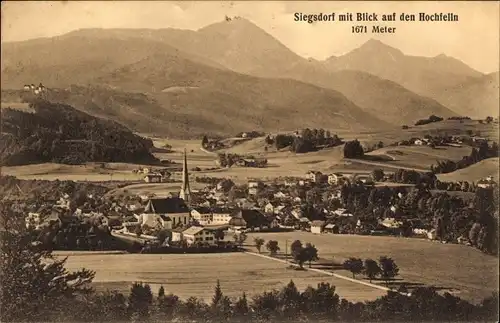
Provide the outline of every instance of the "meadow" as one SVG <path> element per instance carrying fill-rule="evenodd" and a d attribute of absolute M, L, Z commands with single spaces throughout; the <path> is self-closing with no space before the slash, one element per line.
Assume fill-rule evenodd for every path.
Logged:
<path fill-rule="evenodd" d="M 166 293 L 172 293 L 184 299 L 194 296 L 210 302 L 218 278 L 225 296 L 238 297 L 244 292 L 250 296 L 274 289 L 280 289 L 292 279 L 300 290 L 304 290 L 308 285 L 315 286 L 320 282 L 328 282 L 336 286 L 339 295 L 351 301 L 359 301 L 372 300 L 385 295 L 384 291 L 315 272 L 288 269 L 285 264 L 244 253 L 212 254 L 183 254 L 179 255 L 135 254 L 100 254 L 83 252 L 79 253 L 73 252 L 68 257 L 66 268 L 70 270 L 76 270 L 83 267 L 96 271 L 94 285 L 97 290 L 113 289 L 128 293 L 133 282 L 143 282 L 151 285 L 155 294 L 161 285 L 165 288 Z M 68 254 L 60 253 L 59 258 Z"/>
<path fill-rule="evenodd" d="M 167 159 L 177 163 L 165 168 L 171 168 L 173 172 L 172 179 L 180 179 L 180 172 L 173 171 L 182 166 L 183 150 L 186 149 L 188 157 L 188 166 L 190 170 L 192 186 L 199 188 L 205 187 L 194 182 L 194 177 L 206 176 L 231 179 L 237 183 L 244 183 L 253 178 L 257 178 L 265 181 L 279 177 L 290 176 L 303 177 L 309 171 L 320 171 L 324 173 L 341 172 L 366 174 L 379 167 L 387 172 L 392 172 L 401 167 L 426 172 L 435 161 L 444 159 L 459 160 L 462 156 L 470 154 L 471 147 L 439 147 L 435 149 L 419 146 L 399 147 L 388 147 L 374 151 L 369 154 L 384 158 L 374 161 L 368 158 L 363 160 L 344 159 L 341 146 L 303 154 L 297 154 L 287 151 L 272 151 L 264 152 L 265 144 L 262 137 L 244 142 L 222 152 L 245 154 L 251 154 L 268 159 L 268 168 L 250 168 L 234 166 L 230 168 L 216 168 L 216 154 L 201 149 L 201 141 L 193 140 L 169 140 L 152 138 L 156 147 L 161 147 L 167 143 L 172 146 L 172 152 L 166 152 L 154 153 L 160 159 Z M 119 163 L 107 163 L 102 167 L 96 163 L 90 163 L 83 165 L 65 165 L 49 163 L 21 166 L 3 167 L 3 174 L 15 176 L 21 179 L 32 179 L 90 181 L 118 181 L 137 182 L 143 180 L 143 175 L 131 173 L 133 169 L 142 168 L 148 165 L 143 165 Z M 163 183 L 159 185 L 153 184 L 148 188 L 154 191 L 169 188 L 176 190 L 181 186 L 176 183 Z M 144 192 L 144 187 L 136 188 L 132 186 L 130 190 L 134 192 Z"/>
<path fill-rule="evenodd" d="M 307 232 L 290 232 L 288 233 L 250 233 L 247 241 L 251 242 L 257 236 L 267 240 L 277 240 L 282 252 L 285 252 L 286 243 L 288 239 L 288 249 L 294 240 L 300 240 L 304 244 L 308 242 L 314 244 L 318 250 L 320 262 L 327 262 L 339 264 L 349 257 L 377 259 L 381 256 L 388 256 L 393 258 L 400 269 L 399 283 L 403 282 L 408 286 L 431 285 L 465 299 L 472 301 L 478 301 L 485 297 L 490 296 L 492 292 L 498 291 L 498 258 L 484 254 L 480 251 L 468 246 L 452 244 L 447 244 L 421 239 L 350 235 L 314 234 Z M 341 268 L 337 273 L 350 277 L 350 273 Z"/>

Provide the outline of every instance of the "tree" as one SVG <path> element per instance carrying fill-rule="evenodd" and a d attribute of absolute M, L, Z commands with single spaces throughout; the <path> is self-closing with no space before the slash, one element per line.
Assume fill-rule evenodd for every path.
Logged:
<path fill-rule="evenodd" d="M 470 242 L 472 246 L 477 246 L 477 245 L 479 234 L 481 230 L 481 225 L 478 223 L 474 223 L 469 232 L 469 242 Z"/>
<path fill-rule="evenodd" d="M 207 146 L 205 145 L 207 145 L 209 141 L 207 136 L 205 134 L 202 139 L 202 143 L 201 144 L 203 148 Z"/>
<path fill-rule="evenodd" d="M 295 316 L 300 311 L 301 299 L 301 294 L 292 280 L 280 291 L 280 302 L 283 306 L 281 310 L 284 314 L 290 318 Z"/>
<path fill-rule="evenodd" d="M 381 169 L 374 169 L 371 174 L 373 181 L 381 181 L 384 177 L 384 171 Z"/>
<path fill-rule="evenodd" d="M 234 306 L 234 310 L 235 314 L 242 316 L 244 316 L 248 314 L 249 310 L 248 302 L 246 297 L 246 293 L 245 295 L 244 291 L 242 295 L 235 304 Z"/>
<path fill-rule="evenodd" d="M 309 256 L 307 251 L 305 248 L 301 247 L 300 249 L 296 250 L 294 254 L 293 255 L 295 262 L 299 264 L 300 268 L 303 268 L 303 264 L 309 259 L 308 256 Z"/>
<path fill-rule="evenodd" d="M 47 304 L 53 304 L 57 307 L 60 302 L 70 301 L 78 295 L 89 295 L 92 291 L 90 284 L 96 273 L 85 269 L 74 272 L 70 272 L 65 269 L 66 258 L 62 259 L 55 259 L 49 251 L 42 249 L 42 243 L 36 240 L 26 228 L 23 219 L 20 214 L 12 210 L 8 203 L 4 202 L 0 206 L 1 227 L 0 234 L 0 281 L 0 303 L 2 307 L 0 314 L 0 321 L 4 322 L 21 321 L 51 321 L 47 314 Z"/>
<path fill-rule="evenodd" d="M 147 284 L 143 285 L 142 283 L 134 283 L 131 288 L 128 300 L 128 310 L 130 315 L 134 317 L 138 317 L 142 319 L 149 317 L 149 308 L 152 303 L 153 299 L 153 295 L 150 286 Z"/>
<path fill-rule="evenodd" d="M 211 304 L 213 308 L 217 307 L 217 306 L 222 300 L 224 295 L 223 294 L 220 286 L 220 282 L 218 279 L 215 287 L 214 294 L 214 295 L 212 299 L 212 304 Z"/>
<path fill-rule="evenodd" d="M 319 260 L 317 248 L 313 245 L 309 243 L 307 243 L 304 249 L 306 254 L 306 258 L 309 263 L 309 268 L 311 268 L 311 262 Z"/>
<path fill-rule="evenodd" d="M 216 230 L 214 233 L 214 238 L 217 242 L 218 243 L 219 241 L 224 239 L 225 235 L 223 230 Z"/>
<path fill-rule="evenodd" d="M 278 241 L 274 240 L 270 240 L 266 243 L 266 247 L 268 251 L 269 251 L 272 256 L 276 255 L 276 254 L 280 249 L 278 243 Z"/>
<path fill-rule="evenodd" d="M 265 241 L 264 239 L 257 237 L 255 239 L 254 237 L 254 242 L 257 249 L 260 254 L 261 251 L 261 247 L 264 245 Z"/>
<path fill-rule="evenodd" d="M 163 286 L 160 286 L 158 293 L 158 298 L 162 298 L 165 297 L 165 291 Z"/>
<path fill-rule="evenodd" d="M 364 153 L 364 151 L 362 145 L 357 139 L 353 141 L 348 141 L 344 146 L 344 158 L 359 158 L 363 157 Z"/>
<path fill-rule="evenodd" d="M 137 225 L 134 231 L 134 233 L 138 236 L 136 237 L 140 237 L 143 233 L 142 227 L 139 225 Z"/>
<path fill-rule="evenodd" d="M 371 259 L 366 259 L 364 262 L 364 271 L 365 275 L 369 278 L 370 282 L 380 274 L 381 270 L 377 262 Z"/>
<path fill-rule="evenodd" d="M 291 244 L 290 248 L 290 252 L 292 257 L 296 257 L 294 256 L 303 248 L 302 244 L 300 240 L 296 240 Z"/>
<path fill-rule="evenodd" d="M 387 285 L 388 285 L 389 281 L 390 280 L 397 276 L 399 272 L 399 269 L 395 262 L 390 258 L 385 256 L 381 256 L 379 259 L 380 271 L 381 278 L 385 280 Z"/>
<path fill-rule="evenodd" d="M 364 268 L 364 267 L 362 259 L 352 257 L 344 261 L 343 265 L 344 269 L 349 270 L 352 274 L 354 279 L 356 274 L 359 274 L 363 272 Z"/>
<path fill-rule="evenodd" d="M 492 122 L 493 120 L 494 119 L 490 116 L 487 116 L 485 120 L 488 124 Z"/>
<path fill-rule="evenodd" d="M 245 241 L 246 241 L 247 237 L 246 233 L 242 232 L 240 233 L 235 233 L 233 236 L 233 238 L 236 244 L 237 244 L 241 247 Z"/>

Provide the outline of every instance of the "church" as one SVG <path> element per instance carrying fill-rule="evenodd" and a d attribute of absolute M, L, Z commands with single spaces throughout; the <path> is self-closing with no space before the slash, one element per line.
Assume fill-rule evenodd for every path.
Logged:
<path fill-rule="evenodd" d="M 180 226 L 187 226 L 191 221 L 191 215 L 189 207 L 191 200 L 191 193 L 189 183 L 189 177 L 187 163 L 187 157 L 186 150 L 184 150 L 184 156 L 181 189 L 179 193 L 179 197 L 155 198 L 149 200 L 146 206 L 143 214 L 141 214 L 142 223 L 146 223 L 150 226 L 159 225 L 166 229 L 173 229 Z"/>

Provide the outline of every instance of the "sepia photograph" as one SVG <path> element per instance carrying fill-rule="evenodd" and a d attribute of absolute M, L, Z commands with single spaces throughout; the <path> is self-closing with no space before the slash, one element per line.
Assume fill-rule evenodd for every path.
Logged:
<path fill-rule="evenodd" d="M 0 211 L 0 322 L 8 322 L 412 322 L 499 322 L 499 219 L 500 1 L 1 1 Z"/>

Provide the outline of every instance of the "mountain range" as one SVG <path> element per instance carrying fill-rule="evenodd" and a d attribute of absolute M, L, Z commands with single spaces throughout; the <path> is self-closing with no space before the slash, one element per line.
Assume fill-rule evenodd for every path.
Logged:
<path fill-rule="evenodd" d="M 44 83 L 47 87 L 64 89 L 50 94 L 52 98 L 82 110 L 115 120 L 138 131 L 150 130 L 155 133 L 173 136 L 197 136 L 202 133 L 226 134 L 252 130 L 291 130 L 304 127 L 323 127 L 329 129 L 369 129 L 393 127 L 413 123 L 432 114 L 447 117 L 458 115 L 481 117 L 498 114 L 498 74 L 484 75 L 453 58 L 442 55 L 431 58 L 404 55 L 401 51 L 372 39 L 360 47 L 340 57 L 331 57 L 324 61 L 310 60 L 300 57 L 262 29 L 246 19 L 234 19 L 207 26 L 196 31 L 173 29 L 82 29 L 61 36 L 2 44 L 2 88 L 20 88 L 26 83 Z"/>

